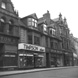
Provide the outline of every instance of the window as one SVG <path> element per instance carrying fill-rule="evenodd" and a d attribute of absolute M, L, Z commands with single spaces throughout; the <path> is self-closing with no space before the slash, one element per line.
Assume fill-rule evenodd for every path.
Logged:
<path fill-rule="evenodd" d="M 46 47 L 48 47 L 48 39 L 49 38 L 45 37 L 46 41 Z"/>
<path fill-rule="evenodd" d="M 50 42 L 50 47 L 53 48 L 53 41 Z"/>
<path fill-rule="evenodd" d="M 56 30 L 52 28 L 49 28 L 49 34 L 55 36 Z"/>
<path fill-rule="evenodd" d="M 0 32 L 4 32 L 5 25 L 5 21 L 2 17 L 0 20 L 1 21 L 0 25 L 1 23 L 0 28 Z"/>
<path fill-rule="evenodd" d="M 43 24 L 43 30 L 44 32 L 47 31 L 47 27 L 46 24 Z"/>
<path fill-rule="evenodd" d="M 28 18 L 28 26 L 38 27 L 37 26 L 37 20 L 36 20 L 32 18 Z"/>
<path fill-rule="evenodd" d="M 31 56 L 27 56 L 27 66 L 33 66 L 34 64 L 33 57 Z"/>
<path fill-rule="evenodd" d="M 62 28 L 59 28 L 60 35 L 62 32 Z"/>
<path fill-rule="evenodd" d="M 9 34 L 13 34 L 13 21 L 10 20 L 9 23 Z"/>
<path fill-rule="evenodd" d="M 34 44 L 39 45 L 40 45 L 40 37 L 34 36 Z"/>
<path fill-rule="evenodd" d="M 6 9 L 6 3 L 4 2 L 2 2 L 1 7 L 4 9 Z"/>
<path fill-rule="evenodd" d="M 28 44 L 32 44 L 32 35 L 28 35 Z"/>

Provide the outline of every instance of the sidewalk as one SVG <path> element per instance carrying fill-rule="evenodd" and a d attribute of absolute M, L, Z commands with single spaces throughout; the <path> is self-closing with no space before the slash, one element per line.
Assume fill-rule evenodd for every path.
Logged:
<path fill-rule="evenodd" d="M 28 73 L 38 72 L 43 71 L 47 71 L 52 70 L 61 69 L 73 67 L 78 67 L 78 66 L 70 66 L 68 67 L 61 67 L 49 68 L 36 69 L 24 70 L 12 71 L 4 71 L 0 72 L 0 76 L 2 76 L 13 75 L 17 74 Z"/>

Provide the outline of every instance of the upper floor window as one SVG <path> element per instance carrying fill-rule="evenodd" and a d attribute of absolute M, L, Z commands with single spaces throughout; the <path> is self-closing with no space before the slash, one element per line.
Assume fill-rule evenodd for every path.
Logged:
<path fill-rule="evenodd" d="M 40 45 L 40 37 L 34 36 L 34 44 L 36 45 Z"/>
<path fill-rule="evenodd" d="M 0 21 L 0 32 L 4 32 L 5 24 L 5 19 L 1 18 Z"/>
<path fill-rule="evenodd" d="M 32 33 L 31 31 L 27 31 L 27 36 L 28 44 L 33 44 L 33 40 Z"/>
<path fill-rule="evenodd" d="M 49 28 L 49 34 L 55 36 L 56 32 L 57 31 L 53 28 Z"/>
<path fill-rule="evenodd" d="M 45 24 L 43 24 L 43 31 L 46 32 L 47 30 L 47 25 Z"/>
<path fill-rule="evenodd" d="M 9 34 L 13 34 L 13 26 L 14 28 L 13 24 L 14 24 L 12 20 L 10 20 L 9 23 Z"/>
<path fill-rule="evenodd" d="M 32 18 L 28 18 L 28 26 L 32 26 L 37 27 L 37 20 L 36 20 Z"/>
<path fill-rule="evenodd" d="M 6 9 L 6 3 L 4 2 L 2 2 L 1 7 L 4 9 Z"/>

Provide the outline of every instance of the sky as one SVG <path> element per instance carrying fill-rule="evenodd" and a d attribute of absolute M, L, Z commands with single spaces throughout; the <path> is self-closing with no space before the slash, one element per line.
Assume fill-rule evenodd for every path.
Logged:
<path fill-rule="evenodd" d="M 38 18 L 42 17 L 44 13 L 46 13 L 48 9 L 51 15 L 51 19 L 58 18 L 59 17 L 59 13 L 63 14 L 62 15 L 62 18 L 66 17 L 69 29 L 70 29 L 70 31 L 73 35 L 73 36 L 78 38 L 78 0 L 11 0 L 13 3 L 15 9 L 18 10 L 19 14 L 20 17 L 24 17 L 33 13 L 36 13 Z"/>

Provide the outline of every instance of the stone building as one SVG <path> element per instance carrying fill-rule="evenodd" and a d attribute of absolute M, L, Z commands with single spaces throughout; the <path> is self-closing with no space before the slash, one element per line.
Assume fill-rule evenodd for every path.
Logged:
<path fill-rule="evenodd" d="M 19 13 L 15 11 L 12 3 L 11 0 L 0 0 L 0 68 L 29 68 L 46 67 L 50 67 L 63 66 L 67 66 L 72 65 L 73 59 L 73 51 L 70 45 L 71 45 L 71 41 L 69 37 L 69 29 L 66 20 L 66 18 L 63 19 L 61 13 L 58 18 L 52 20 L 49 11 L 46 12 L 48 13 L 42 14 L 44 15 L 40 18 L 37 17 L 36 13 L 31 14 L 22 18 L 19 18 L 18 14 Z"/>
<path fill-rule="evenodd" d="M 38 20 L 38 19 L 35 13 L 34 13 L 32 14 L 31 14 L 23 18 L 21 18 L 22 27 L 21 25 L 20 28 L 20 41 L 18 45 L 18 60 L 19 68 L 32 68 L 36 67 L 34 68 L 39 67 L 46 67 L 46 59 L 45 44 L 46 46 L 45 41 L 45 35 L 40 31 L 42 30 L 43 32 L 43 29 L 42 29 L 39 31 L 40 26 L 39 28 L 37 24 Z"/>
<path fill-rule="evenodd" d="M 9 0 L 0 0 L 0 69 L 7 68 L 14 68 L 18 66 L 17 59 L 17 53 L 18 47 L 19 33 L 19 27 L 18 18 L 18 14 L 14 9 L 12 2 Z"/>

